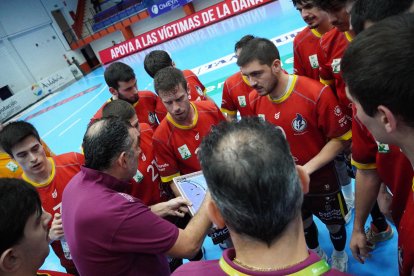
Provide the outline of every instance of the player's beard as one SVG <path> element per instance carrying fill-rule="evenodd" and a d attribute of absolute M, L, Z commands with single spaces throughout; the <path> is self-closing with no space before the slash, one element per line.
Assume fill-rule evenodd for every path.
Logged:
<path fill-rule="evenodd" d="M 135 104 L 139 99 L 139 95 L 137 94 L 136 93 L 132 99 L 130 98 L 124 97 L 122 94 L 118 93 L 118 99 L 123 100 L 131 104 Z"/>

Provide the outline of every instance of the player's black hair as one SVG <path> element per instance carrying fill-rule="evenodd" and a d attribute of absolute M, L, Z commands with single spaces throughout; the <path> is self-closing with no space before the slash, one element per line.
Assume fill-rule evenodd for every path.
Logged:
<path fill-rule="evenodd" d="M 158 71 L 164 68 L 171 66 L 173 66 L 173 62 L 170 56 L 166 51 L 160 50 L 154 50 L 145 56 L 144 63 L 144 68 L 145 70 L 151 78 L 155 78 L 154 77 Z"/>
<path fill-rule="evenodd" d="M 292 0 L 292 2 L 295 8 L 296 7 L 298 6 L 296 5 L 300 5 L 309 4 L 309 3 L 313 5 L 313 1 L 315 0 Z"/>
<path fill-rule="evenodd" d="M 7 249 L 12 247 L 20 242 L 24 236 L 24 232 L 25 226 L 29 218 L 35 213 L 39 218 L 42 214 L 42 210 L 40 198 L 35 188 L 31 185 L 20 179 L 4 178 L 0 178 L 0 255 Z"/>
<path fill-rule="evenodd" d="M 114 100 L 105 105 L 102 111 L 102 117 L 111 117 L 111 116 L 120 118 L 123 120 L 128 121 L 136 114 L 135 110 L 130 103 L 127 102 L 123 100 Z"/>
<path fill-rule="evenodd" d="M 319 8 L 323 10 L 328 12 L 332 11 L 336 11 L 341 9 L 345 7 L 346 5 L 350 0 L 313 0 L 314 5 Z"/>
<path fill-rule="evenodd" d="M 414 60 L 414 41 L 413 37 L 414 29 L 414 14 L 404 14 L 387 18 L 364 31 L 355 38 L 346 51 L 342 59 L 341 66 L 343 77 L 348 87 L 351 97 L 360 104 L 367 115 L 373 117 L 378 111 L 378 106 L 383 105 L 390 109 L 395 115 L 399 117 L 408 125 L 414 127 L 414 114 L 413 110 L 414 102 L 414 72 L 413 68 Z"/>
<path fill-rule="evenodd" d="M 414 1 L 412 0 L 360 0 L 355 2 L 351 11 L 351 24 L 354 32 L 358 34 L 364 30 L 366 21 L 367 22 L 375 23 L 394 15 L 400 14 L 407 11 L 410 8 Z"/>
<path fill-rule="evenodd" d="M 124 63 L 120 62 L 115 62 L 108 66 L 105 71 L 104 74 L 105 81 L 108 86 L 113 88 L 118 91 L 119 85 L 118 81 L 119 82 L 127 82 L 133 79 L 135 79 L 135 74 L 132 68 L 128 65 Z"/>
<path fill-rule="evenodd" d="M 154 87 L 157 94 L 160 94 L 160 90 L 162 92 L 169 92 L 174 91 L 179 84 L 181 84 L 183 88 L 187 91 L 187 82 L 181 70 L 178 69 L 173 67 L 166 67 L 157 72 L 157 73 L 154 78 Z"/>
<path fill-rule="evenodd" d="M 274 44 L 270 40 L 263 38 L 254 38 L 247 43 L 243 48 L 243 50 L 238 58 L 237 63 L 238 66 L 244 66 L 251 62 L 255 60 L 259 61 L 260 64 L 264 64 L 270 67 L 275 59 L 280 59 L 279 51 Z"/>
<path fill-rule="evenodd" d="M 256 37 L 252 35 L 246 35 L 244 36 L 240 39 L 240 40 L 235 43 L 234 49 L 235 53 L 238 49 L 241 49 L 250 41 Z"/>
<path fill-rule="evenodd" d="M 24 121 L 15 121 L 17 122 L 12 122 L 6 125 L 0 133 L 0 145 L 6 153 L 13 157 L 12 150 L 14 146 L 30 136 L 35 137 L 40 143 L 40 137 L 37 131 L 32 124 Z"/>
<path fill-rule="evenodd" d="M 100 171 L 108 169 L 123 151 L 129 154 L 133 154 L 133 140 L 130 136 L 129 129 L 133 127 L 127 122 L 117 117 L 109 117 L 107 118 L 103 118 L 95 121 L 89 125 L 83 139 L 83 148 L 85 159 L 85 167 Z"/>
<path fill-rule="evenodd" d="M 290 152 L 288 144 L 282 131 L 269 123 L 256 118 L 244 118 L 240 121 L 229 123 L 223 122 L 213 129 L 202 141 L 198 155 L 212 198 L 218 207 L 229 229 L 243 236 L 265 243 L 270 246 L 277 240 L 292 220 L 299 216 L 303 199 L 303 194 L 293 158 Z"/>

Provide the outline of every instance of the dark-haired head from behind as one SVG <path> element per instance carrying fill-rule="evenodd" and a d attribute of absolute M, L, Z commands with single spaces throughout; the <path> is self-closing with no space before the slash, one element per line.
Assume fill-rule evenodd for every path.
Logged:
<path fill-rule="evenodd" d="M 170 56 L 166 51 L 162 50 L 154 50 L 145 56 L 144 63 L 144 68 L 145 70 L 151 78 L 154 78 L 158 71 L 164 68 L 171 66 L 175 65 L 174 64 Z"/>
<path fill-rule="evenodd" d="M 246 118 L 238 122 L 222 123 L 212 129 L 211 133 L 204 138 L 200 148 L 199 157 L 206 180 L 213 199 L 230 231 L 251 239 L 264 243 L 270 247 L 282 234 L 291 222 L 298 219 L 303 198 L 302 188 L 295 165 L 283 132 L 278 128 L 257 118 Z"/>

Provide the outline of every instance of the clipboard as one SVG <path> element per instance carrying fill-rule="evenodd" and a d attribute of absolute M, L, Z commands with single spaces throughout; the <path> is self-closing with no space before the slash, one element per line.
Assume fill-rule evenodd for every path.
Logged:
<path fill-rule="evenodd" d="M 191 214 L 193 217 L 200 207 L 205 197 L 206 193 L 208 189 L 207 184 L 202 171 L 198 171 L 193 173 L 173 178 L 174 185 L 175 185 L 180 193 L 185 199 L 189 200 L 193 204 L 189 208 Z"/>

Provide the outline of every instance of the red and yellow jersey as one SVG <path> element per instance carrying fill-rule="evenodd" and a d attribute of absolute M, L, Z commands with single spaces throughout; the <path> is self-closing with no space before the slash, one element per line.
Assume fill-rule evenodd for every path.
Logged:
<path fill-rule="evenodd" d="M 293 42 L 294 58 L 294 74 L 301 76 L 305 76 L 319 81 L 319 65 L 317 53 L 320 44 L 320 40 L 322 36 L 319 32 L 314 29 L 310 29 L 309 27 L 305 27 L 295 38 Z"/>
<path fill-rule="evenodd" d="M 190 70 L 182 70 L 183 73 L 188 85 L 188 97 L 190 101 L 201 101 L 208 100 L 207 96 L 205 94 L 205 88 L 204 86 L 195 74 Z M 160 122 L 164 119 L 167 114 L 167 110 L 162 102 L 162 101 L 159 97 L 157 102 L 156 109 L 156 114 L 159 121 Z"/>
<path fill-rule="evenodd" d="M 201 169 L 200 164 L 197 158 L 197 152 L 203 138 L 209 133 L 212 126 L 216 125 L 220 122 L 225 120 L 224 116 L 215 104 L 210 101 L 199 101 L 190 103 L 195 112 L 193 122 L 190 126 L 184 126 L 179 124 L 174 121 L 170 114 L 167 114 L 166 119 L 162 121 L 160 125 L 154 133 L 153 142 L 153 147 L 156 161 L 162 182 L 169 182 L 174 177 L 198 171 Z"/>
<path fill-rule="evenodd" d="M 352 141 L 352 163 L 356 168 L 361 170 L 372 169 L 376 169 L 380 178 L 387 186 L 393 194 L 393 198 L 391 206 L 394 223 L 398 226 L 405 209 L 407 202 L 411 200 L 411 181 L 414 175 L 413 169 L 409 160 L 401 151 L 398 147 L 391 145 L 384 144 L 376 142 L 374 138 L 365 126 L 359 121 L 357 117 L 354 117 L 352 127 L 353 134 Z"/>
<path fill-rule="evenodd" d="M 160 178 L 158 170 L 155 161 L 153 151 L 152 141 L 153 135 L 153 131 L 149 125 L 144 123 L 140 123 L 140 144 L 141 152 L 138 158 L 138 169 L 136 174 L 132 183 L 131 191 L 131 195 L 140 199 L 144 202 L 143 203 L 149 206 L 165 201 L 163 197 L 161 197 L 160 182 Z"/>
<path fill-rule="evenodd" d="M 43 270 L 39 270 L 36 275 L 39 276 L 66 276 L 71 275 L 73 274 L 69 274 L 61 272 L 55 271 Z"/>
<path fill-rule="evenodd" d="M 138 119 L 140 123 L 146 123 L 150 125 L 152 129 L 156 130 L 158 123 L 156 117 L 156 110 L 158 99 L 157 95 L 150 91 L 138 91 L 139 99 L 133 106 L 136 112 Z M 92 122 L 102 117 L 102 111 L 106 104 L 113 100 L 111 97 L 95 114 L 90 121 Z"/>
<path fill-rule="evenodd" d="M 78 153 L 72 152 L 56 156 L 49 157 L 48 160 L 52 165 L 52 171 L 50 177 L 46 182 L 41 184 L 30 180 L 23 172 L 22 179 L 33 185 L 38 191 L 44 210 L 51 214 L 53 218 L 55 213 L 61 213 L 61 205 L 63 192 L 66 186 L 72 178 L 74 176 L 80 171 L 81 167 L 84 163 L 84 156 Z M 60 241 L 56 241 L 52 243 L 52 247 L 64 267 L 75 267 L 72 261 L 65 258 Z M 50 222 L 51 225 L 52 220 Z"/>
<path fill-rule="evenodd" d="M 322 36 L 317 54 L 319 62 L 319 71 L 320 81 L 324 84 L 329 85 L 335 89 L 340 103 L 349 119 L 352 118 L 352 104 L 346 96 L 345 88 L 345 84 L 343 80 L 340 64 L 345 51 L 349 44 L 352 40 L 352 36 L 347 32 L 341 32 L 336 28 L 334 28 Z"/>
<path fill-rule="evenodd" d="M 7 153 L 1 151 L 1 148 L 0 150 L 0 177 L 3 178 L 20 178 L 23 173 L 22 169 L 20 167 L 17 162 L 12 159 Z M 54 156 L 53 152 L 50 149 L 45 142 L 41 140 L 41 143 L 47 156 L 49 157 Z"/>
<path fill-rule="evenodd" d="M 342 111 L 335 96 L 329 87 L 309 78 L 291 75 L 286 93 L 280 98 L 276 100 L 272 100 L 269 96 L 261 96 L 254 90 L 250 95 L 250 103 L 253 113 L 259 117 L 273 124 L 281 127 L 284 131 L 290 146 L 291 151 L 295 161 L 299 165 L 303 165 L 317 155 L 326 144 L 329 139 L 334 139 L 347 140 L 351 138 L 351 123 Z M 323 192 L 335 192 L 338 187 L 332 163 L 313 173 L 311 177 L 310 193 L 319 193 L 321 188 L 322 183 L 326 179 L 330 179 L 332 185 L 327 186 Z"/>
<path fill-rule="evenodd" d="M 240 112 L 240 116 L 243 117 L 252 116 L 253 114 L 250 108 L 249 99 L 249 94 L 253 89 L 247 82 L 243 77 L 240 71 L 227 78 L 224 83 L 222 96 L 221 111 L 228 114 L 232 115 L 236 115 L 238 110 Z"/>
<path fill-rule="evenodd" d="M 414 229 L 414 219 L 412 219 L 412 215 L 414 212 L 414 201 L 412 197 L 414 194 L 410 193 L 410 197 L 407 202 L 404 214 L 402 216 L 398 229 L 398 253 L 399 269 L 400 275 L 413 275 L 414 269 L 414 240 L 412 237 Z"/>

